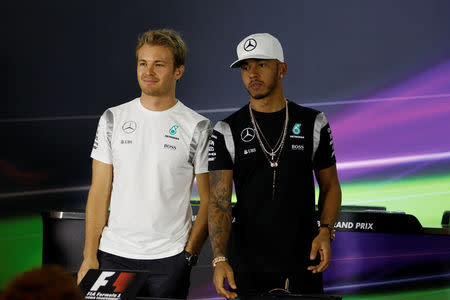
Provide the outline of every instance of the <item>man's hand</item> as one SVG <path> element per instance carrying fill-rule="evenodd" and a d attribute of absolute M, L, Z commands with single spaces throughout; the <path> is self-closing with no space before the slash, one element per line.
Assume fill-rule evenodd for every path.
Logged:
<path fill-rule="evenodd" d="M 77 283 L 78 285 L 86 274 L 89 269 L 98 269 L 99 267 L 99 263 L 97 259 L 95 258 L 91 259 L 87 259 L 83 260 L 83 261 L 77 274 Z"/>
<path fill-rule="evenodd" d="M 310 260 L 315 260 L 318 252 L 320 256 L 320 263 L 315 266 L 310 266 L 306 268 L 314 273 L 322 272 L 328 268 L 330 261 L 331 257 L 330 238 L 328 228 L 323 228 L 325 229 L 321 229 L 319 233 L 313 241 L 311 250 L 310 255 Z"/>
<path fill-rule="evenodd" d="M 225 297 L 229 299 L 232 298 L 236 298 L 237 296 L 236 292 L 231 292 L 225 289 L 224 284 L 225 279 L 227 280 L 229 285 L 232 289 L 236 289 L 236 286 L 234 278 L 234 274 L 232 269 L 230 265 L 226 262 L 218 262 L 214 270 L 213 280 L 216 290 L 218 294 Z"/>

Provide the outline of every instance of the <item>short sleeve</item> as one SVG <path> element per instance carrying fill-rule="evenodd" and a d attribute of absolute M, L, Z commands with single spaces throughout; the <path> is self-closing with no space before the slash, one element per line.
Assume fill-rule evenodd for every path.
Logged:
<path fill-rule="evenodd" d="M 324 114 L 323 113 L 319 113 L 316 118 L 314 128 L 314 135 L 313 158 L 313 165 L 315 170 L 319 170 L 324 169 L 336 164 L 336 160 L 335 156 L 332 133 L 330 126 Z"/>
<path fill-rule="evenodd" d="M 234 143 L 230 127 L 227 123 L 223 121 L 219 121 L 215 126 L 212 134 L 210 139 L 209 148 L 209 171 L 218 170 L 232 170 L 234 163 Z"/>
<path fill-rule="evenodd" d="M 192 161 L 194 166 L 194 170 L 195 174 L 208 173 L 208 143 L 212 130 L 212 123 L 208 120 L 201 120 L 197 125 L 194 131 L 193 139 L 191 145 L 191 150 L 190 150 L 193 155 Z"/>
<path fill-rule="evenodd" d="M 92 158 L 107 164 L 112 164 L 112 135 L 114 124 L 114 119 L 113 114 L 110 110 L 106 110 L 100 118 L 98 125 L 96 134 L 91 154 Z"/>

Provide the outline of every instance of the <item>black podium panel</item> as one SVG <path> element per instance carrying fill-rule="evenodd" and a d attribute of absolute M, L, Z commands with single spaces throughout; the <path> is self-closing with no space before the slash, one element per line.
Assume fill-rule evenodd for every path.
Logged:
<path fill-rule="evenodd" d="M 85 229 L 84 223 L 85 215 L 84 211 L 73 211 L 65 212 L 52 211 L 42 213 L 43 223 L 43 253 L 42 262 L 45 264 L 57 264 L 62 266 L 67 270 L 73 273 L 76 273 L 81 264 L 83 256 Z"/>
<path fill-rule="evenodd" d="M 50 211 L 42 213 L 43 223 L 43 263 L 55 263 L 64 266 L 66 269 L 75 273 L 78 269 L 81 263 L 84 243 L 84 236 L 85 230 L 84 223 L 85 213 L 82 211 Z M 335 227 L 337 231 L 364 232 L 385 233 L 420 234 L 424 231 L 418 220 L 414 216 L 403 213 L 394 213 L 381 210 L 376 210 L 372 211 L 356 212 L 341 211 L 340 215 L 336 223 Z M 199 257 L 198 266 L 209 267 L 212 260 L 212 251 L 208 240 L 207 239 Z M 198 207 L 194 205 L 193 211 L 195 217 Z"/>
<path fill-rule="evenodd" d="M 376 210 L 368 210 L 363 212 L 359 212 L 341 211 L 338 219 L 335 225 L 335 229 L 341 231 L 363 232 L 390 233 L 415 234 L 423 233 L 423 228 L 418 220 L 415 216 L 401 212 L 391 212 Z"/>
<path fill-rule="evenodd" d="M 415 217 L 404 213 L 390 212 L 380 209 L 365 211 L 342 211 L 335 225 L 337 233 L 335 241 L 331 244 L 333 256 L 329 267 L 324 273 L 324 290 L 331 294 L 346 294 L 371 288 L 379 288 L 389 284 L 390 288 L 403 282 L 428 282 L 432 284 L 445 280 L 450 280 L 450 228 L 424 229 Z M 43 263 L 56 263 L 76 274 L 82 261 L 82 256 L 84 241 L 84 211 L 70 211 L 62 212 L 54 211 L 42 213 L 43 221 Z M 219 298 L 212 283 L 212 254 L 209 238 L 205 243 L 199 257 L 198 264 L 192 268 L 189 299 L 215 299 Z M 193 211 L 195 216 L 198 208 L 194 206 Z"/>

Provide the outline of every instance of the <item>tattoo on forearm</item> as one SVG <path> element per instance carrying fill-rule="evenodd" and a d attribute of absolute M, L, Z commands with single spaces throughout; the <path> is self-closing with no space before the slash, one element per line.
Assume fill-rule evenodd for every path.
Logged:
<path fill-rule="evenodd" d="M 223 170 L 210 172 L 210 199 L 208 209 L 208 225 L 211 244 L 214 256 L 224 256 L 226 251 L 226 247 L 231 228 L 231 194 L 232 190 L 228 183 L 225 179 Z"/>

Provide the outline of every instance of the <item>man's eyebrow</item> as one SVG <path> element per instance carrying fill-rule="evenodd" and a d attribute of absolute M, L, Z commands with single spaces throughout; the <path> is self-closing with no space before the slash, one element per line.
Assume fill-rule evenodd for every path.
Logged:
<path fill-rule="evenodd" d="M 160 62 L 167 63 L 167 61 L 163 59 L 157 59 L 153 61 L 156 62 L 154 63 Z M 145 62 L 151 61 L 153 60 L 147 60 L 143 58 L 138 59 L 139 62 L 142 62 L 140 61 Z"/>

